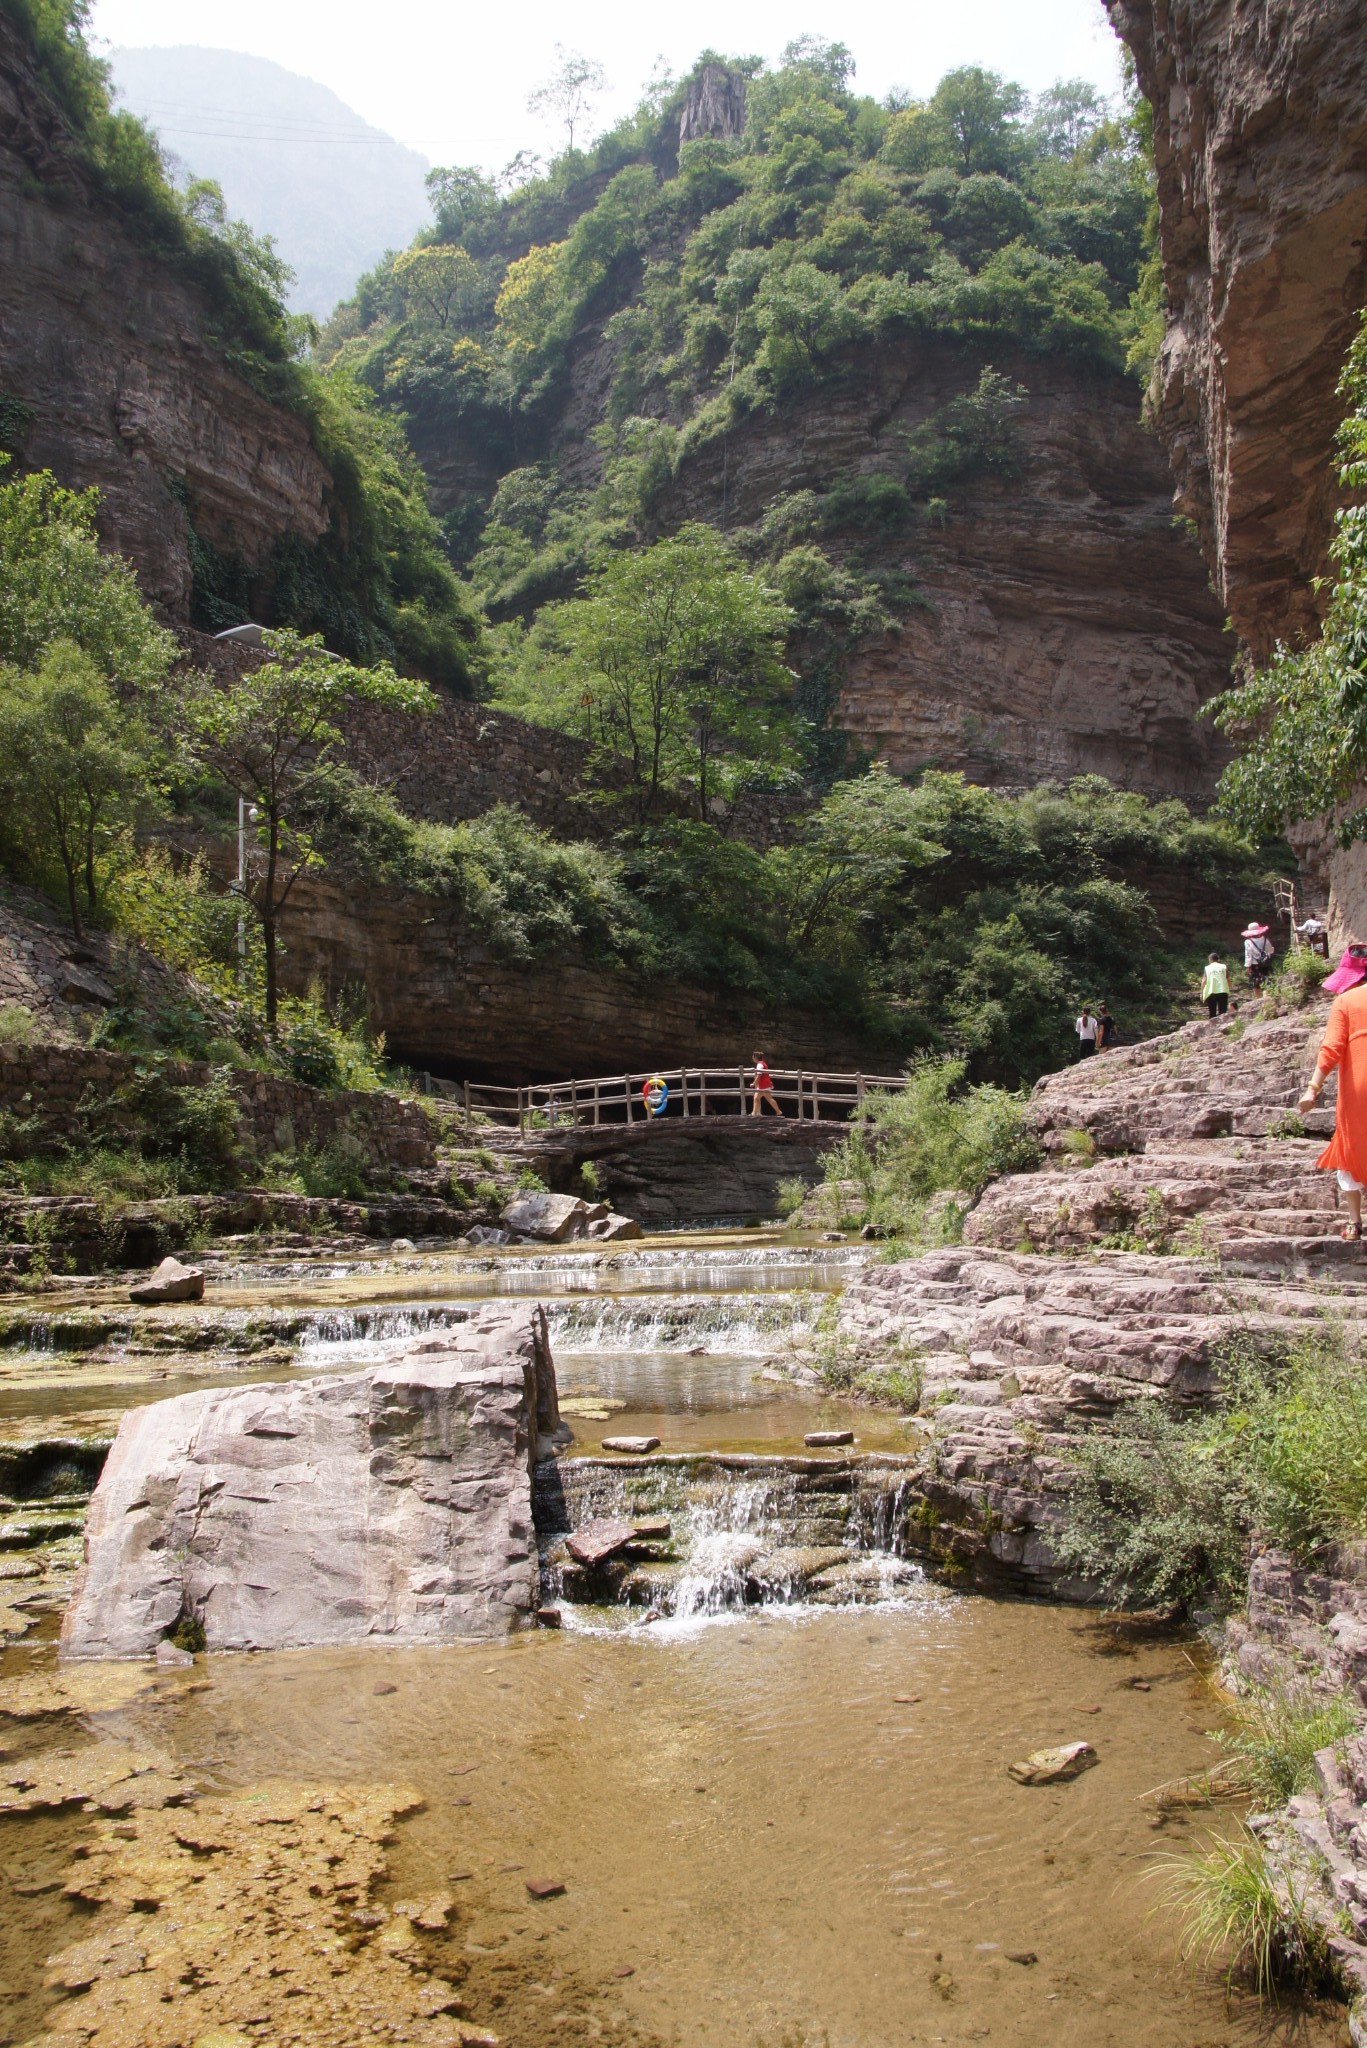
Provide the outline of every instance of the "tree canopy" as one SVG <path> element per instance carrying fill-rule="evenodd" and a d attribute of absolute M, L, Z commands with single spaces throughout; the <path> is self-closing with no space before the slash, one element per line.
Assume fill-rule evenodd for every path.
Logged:
<path fill-rule="evenodd" d="M 792 680 L 780 657 L 791 613 L 779 593 L 749 569 L 714 529 L 695 523 L 639 552 L 610 554 L 590 573 L 582 596 L 546 608 L 522 655 L 513 694 L 529 709 L 593 740 L 614 776 L 625 763 L 640 819 L 656 815 L 665 793 L 688 788 L 704 819 L 760 768 L 777 769 L 792 757 L 793 721 L 785 702 Z"/>
<path fill-rule="evenodd" d="M 218 778 L 255 811 L 254 833 L 263 854 L 248 876 L 246 896 L 261 925 L 265 944 L 266 1022 L 273 1027 L 278 1009 L 278 928 L 287 900 L 299 877 L 319 860 L 303 821 L 309 782 L 325 771 L 344 738 L 337 718 L 350 698 L 409 712 L 426 710 L 432 701 L 426 685 L 399 677 L 388 667 L 361 668 L 330 655 L 319 638 L 278 631 L 269 637 L 270 658 L 224 688 L 207 676 L 185 681 L 163 708 L 167 730 L 188 763 Z"/>

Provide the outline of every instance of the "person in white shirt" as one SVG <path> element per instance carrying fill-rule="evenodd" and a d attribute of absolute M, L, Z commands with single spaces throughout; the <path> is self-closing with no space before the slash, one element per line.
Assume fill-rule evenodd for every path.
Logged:
<path fill-rule="evenodd" d="M 1271 967 L 1274 956 L 1274 948 L 1268 936 L 1268 926 L 1251 923 L 1241 934 L 1244 941 L 1244 965 L 1255 993 L 1260 992 Z"/>
<path fill-rule="evenodd" d="M 1085 1002 L 1080 1013 L 1075 1022 L 1075 1031 L 1079 1041 L 1079 1058 L 1093 1056 L 1097 1050 L 1098 1020 Z"/>

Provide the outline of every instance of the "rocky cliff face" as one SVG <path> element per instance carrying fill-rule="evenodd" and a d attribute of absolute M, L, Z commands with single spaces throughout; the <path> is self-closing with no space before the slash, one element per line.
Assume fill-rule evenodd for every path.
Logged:
<path fill-rule="evenodd" d="M 929 764 L 966 773 L 975 781 L 1016 784 L 1093 772 L 1147 793 L 1209 798 L 1225 756 L 1222 740 L 1198 715 L 1204 702 L 1227 683 L 1233 649 L 1200 552 L 1173 518 L 1166 451 L 1140 420 L 1140 394 L 1128 377 L 1058 358 L 1000 357 L 993 366 L 1029 391 L 1029 403 L 1018 422 L 1019 474 L 1007 480 L 979 478 L 950 487 L 946 525 L 921 524 L 910 534 L 849 533 L 828 545 L 913 582 L 925 600 L 902 613 L 899 632 L 867 639 L 849 654 L 836 719 L 855 741 L 904 774 Z M 663 528 L 702 518 L 730 532 L 756 524 L 779 495 L 828 486 L 833 477 L 897 468 L 903 437 L 973 385 L 977 372 L 951 347 L 909 343 L 855 353 L 837 376 L 697 450 L 658 508 Z M 612 378 L 612 348 L 606 340 L 582 338 L 552 446 L 559 473 L 581 489 L 599 481 L 602 456 L 591 437 Z M 410 428 L 440 511 L 497 482 L 484 448 L 416 417 Z"/>
<path fill-rule="evenodd" d="M 860 548 L 917 583 L 927 601 L 905 613 L 899 632 L 863 642 L 849 657 L 837 718 L 854 739 L 904 774 L 930 763 L 988 782 L 1021 783 L 1093 772 L 1149 793 L 1208 796 L 1224 759 L 1219 737 L 1198 716 L 1202 704 L 1227 682 L 1231 649 L 1197 549 L 1173 523 L 1162 447 L 1142 427 L 1134 384 L 1119 375 L 1055 359 L 1021 358 L 996 363 L 1030 398 L 1017 426 L 1019 473 L 1008 481 L 982 477 L 950 490 L 947 524 Z M 963 360 L 952 350 L 909 345 L 851 365 L 850 374 L 777 415 L 752 415 L 721 457 L 712 443 L 686 468 L 670 513 L 733 525 L 754 523 L 778 495 L 892 464 L 902 438 L 963 391 Z"/>
<path fill-rule="evenodd" d="M 1288 0 L 1272 8 L 1228 0 L 1107 0 L 1112 21 L 1135 57 L 1141 86 L 1153 107 L 1163 266 L 1170 314 L 1155 385 L 1157 422 L 1171 450 L 1179 509 L 1196 520 L 1222 603 L 1256 658 L 1314 626 L 1317 604 L 1310 580 L 1322 570 L 1336 499 L 1331 464 L 1332 439 L 1342 408 L 1334 388 L 1367 291 L 1367 43 L 1358 0 Z"/>
<path fill-rule="evenodd" d="M 873 1070 L 890 1057 L 821 1012 L 771 1008 L 735 993 L 638 979 L 623 971 L 562 958 L 511 968 L 467 928 L 455 907 L 437 898 L 370 889 L 309 874 L 301 880 L 290 898 L 282 979 L 300 994 L 315 980 L 334 998 L 364 993 L 372 1026 L 385 1032 L 390 1054 L 420 1068 L 508 1082 L 651 1070 L 683 1064 L 736 1068 L 761 1043 L 773 1065 L 826 1071 Z"/>
<path fill-rule="evenodd" d="M 193 289 L 170 274 L 93 188 L 80 166 L 60 117 L 35 81 L 25 45 L 7 13 L 0 14 L 0 399 L 19 402 L 9 442 L 28 468 L 50 467 L 67 486 L 100 488 L 102 538 L 134 563 L 146 592 L 173 623 L 186 621 L 190 598 L 189 519 L 205 540 L 255 566 L 286 533 L 312 543 L 326 530 L 329 478 L 302 420 L 265 400 L 233 370 L 207 333 L 206 309 Z"/>

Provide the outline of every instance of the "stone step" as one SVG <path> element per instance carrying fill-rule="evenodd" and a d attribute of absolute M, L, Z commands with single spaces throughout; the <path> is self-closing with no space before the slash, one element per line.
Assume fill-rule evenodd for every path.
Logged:
<path fill-rule="evenodd" d="M 1318 1202 L 1304 1201 L 1299 1198 L 1299 1191 L 1282 1190 L 1279 1198 L 1263 1202 L 1241 1198 L 1218 1203 L 1205 1213 L 1212 1223 L 1223 1227 L 1226 1219 L 1235 1216 L 1246 1218 L 1258 1228 L 1280 1229 L 1290 1220 L 1292 1227 L 1308 1232 L 1333 1229 L 1340 1212 L 1338 1206 L 1332 1199 Z"/>
<path fill-rule="evenodd" d="M 1367 1267 L 1361 1243 L 1346 1243 L 1336 1236 L 1295 1238 L 1248 1232 L 1224 1238 L 1221 1245 L 1221 1265 L 1235 1272 L 1253 1269 L 1280 1273 L 1302 1266 L 1311 1270 L 1352 1265 L 1361 1262 L 1366 1277 Z"/>

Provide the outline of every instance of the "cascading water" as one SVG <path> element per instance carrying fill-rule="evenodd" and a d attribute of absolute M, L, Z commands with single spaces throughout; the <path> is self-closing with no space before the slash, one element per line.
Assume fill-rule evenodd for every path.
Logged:
<path fill-rule="evenodd" d="M 543 1534 L 543 1596 L 572 1626 L 609 1627 L 630 1621 L 686 1623 L 757 1607 L 833 1607 L 905 1604 L 924 1580 L 905 1555 L 906 1517 L 915 1493 L 907 1460 L 867 1458 L 834 1459 L 697 1456 L 608 1463 L 592 1459 L 568 1459 L 538 1472 L 537 1519 Z M 578 1565 L 565 1547 L 565 1533 L 601 1519 L 633 1524 L 638 1535 L 596 1568 Z"/>

